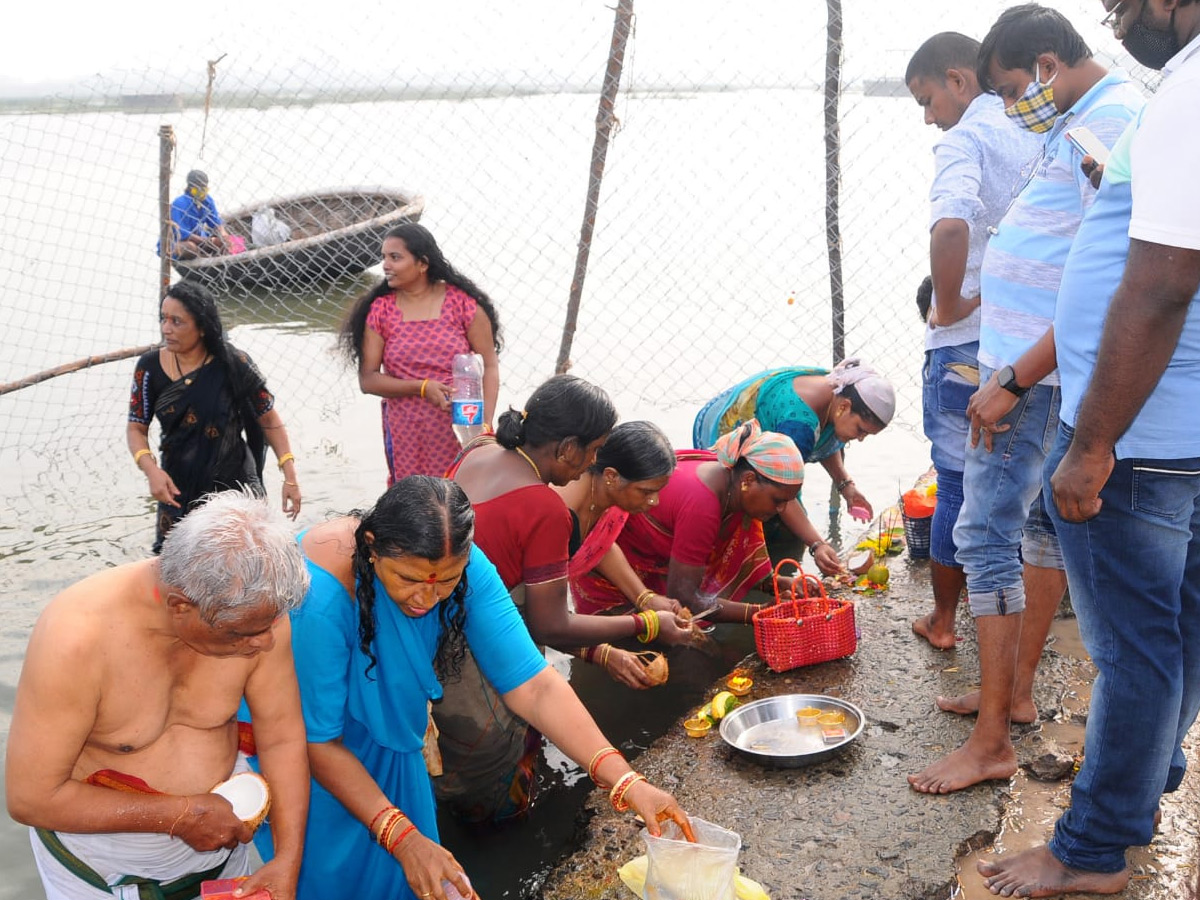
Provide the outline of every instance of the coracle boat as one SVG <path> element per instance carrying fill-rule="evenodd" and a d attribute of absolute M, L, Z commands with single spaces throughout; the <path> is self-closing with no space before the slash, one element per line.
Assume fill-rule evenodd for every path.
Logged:
<path fill-rule="evenodd" d="M 201 280 L 212 285 L 234 285 L 274 288 L 303 286 L 360 273 L 380 259 L 382 237 L 389 229 L 402 223 L 418 221 L 424 209 L 424 198 L 407 191 L 376 187 L 331 189 L 272 199 L 223 214 L 226 229 L 236 243 L 244 242 L 245 251 L 218 256 L 173 260 L 173 264 L 184 278 Z M 263 225 L 268 223 L 277 242 L 256 244 L 255 237 L 264 237 Z"/>

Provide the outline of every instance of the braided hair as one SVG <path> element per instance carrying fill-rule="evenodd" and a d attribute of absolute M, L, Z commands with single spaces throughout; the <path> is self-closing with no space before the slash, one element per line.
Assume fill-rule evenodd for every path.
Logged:
<path fill-rule="evenodd" d="M 424 475 L 412 475 L 397 481 L 368 512 L 357 510 L 350 514 L 360 520 L 355 532 L 355 549 L 353 562 L 360 648 L 369 659 L 368 672 L 378 663 L 372 648 L 377 629 L 375 575 L 371 559 L 373 555 L 393 558 L 407 556 L 434 561 L 450 556 L 461 557 L 470 551 L 474 534 L 474 512 L 464 492 L 455 482 Z M 465 571 L 450 596 L 437 605 L 442 627 L 434 664 L 439 679 L 459 676 L 466 649 L 463 631 L 466 615 L 464 600 L 469 585 Z M 373 538 L 371 544 L 366 540 L 369 532 Z"/>

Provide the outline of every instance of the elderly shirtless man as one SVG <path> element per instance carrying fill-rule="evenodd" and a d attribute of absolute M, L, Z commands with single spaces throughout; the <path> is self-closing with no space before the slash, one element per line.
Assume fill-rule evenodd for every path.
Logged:
<path fill-rule="evenodd" d="M 239 752 L 237 713 L 243 694 L 252 712 L 258 758 L 273 795 L 271 818 L 277 855 L 242 886 L 243 894 L 266 888 L 274 900 L 293 899 L 301 856 L 309 790 L 305 735 L 291 653 L 288 612 L 305 596 L 308 579 L 295 538 L 258 498 L 234 491 L 214 495 L 170 532 L 159 558 L 108 569 L 71 586 L 51 601 L 34 627 L 20 680 L 7 750 L 6 779 L 8 810 L 14 819 L 30 826 L 33 851 L 49 900 L 95 898 L 182 900 L 199 896 L 200 881 L 249 874 L 251 832 L 223 798 L 209 791 L 246 762 Z"/>

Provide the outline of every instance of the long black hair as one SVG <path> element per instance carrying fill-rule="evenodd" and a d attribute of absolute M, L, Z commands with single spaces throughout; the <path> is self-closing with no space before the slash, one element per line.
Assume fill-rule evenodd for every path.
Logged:
<path fill-rule="evenodd" d="M 224 330 L 213 294 L 205 287 L 197 282 L 182 280 L 170 286 L 162 299 L 171 298 L 182 304 L 195 321 L 197 328 L 201 331 L 202 339 L 207 353 L 224 366 L 228 371 L 230 358 Z"/>
<path fill-rule="evenodd" d="M 499 417 L 495 436 L 498 443 L 508 449 L 524 446 L 539 447 L 569 439 L 575 439 L 581 448 L 610 432 L 617 420 L 617 412 L 606 392 L 601 388 L 575 376 L 562 374 L 553 376 L 536 389 L 522 413 L 510 408 Z"/>
<path fill-rule="evenodd" d="M 669 439 L 659 427 L 647 421 L 632 421 L 622 423 L 613 428 L 608 438 L 597 454 L 596 461 L 588 470 L 596 475 L 608 468 L 614 469 L 622 479 L 628 482 L 644 481 L 670 475 L 676 467 L 676 458 Z"/>
<path fill-rule="evenodd" d="M 368 674 L 377 662 L 372 646 L 376 631 L 374 572 L 371 556 L 395 558 L 407 556 L 436 561 L 448 556 L 462 556 L 470 551 L 474 534 L 474 512 L 464 492 L 455 482 L 424 475 L 411 475 L 398 481 L 366 512 L 356 510 L 350 514 L 360 520 L 355 532 L 353 567 L 359 622 L 359 640 L 362 651 L 369 659 Z M 447 599 L 438 604 L 442 629 L 434 664 L 438 678 L 459 675 L 466 648 L 463 632 L 466 616 L 464 598 L 468 588 L 466 572 Z M 369 545 L 366 537 L 368 531 L 374 538 Z"/>
<path fill-rule="evenodd" d="M 495 348 L 498 352 L 502 347 L 501 329 L 495 305 L 491 298 L 470 279 L 452 266 L 446 259 L 430 231 L 417 223 L 404 223 L 390 229 L 383 239 L 400 239 L 414 258 L 427 264 L 427 277 L 431 283 L 443 281 L 458 288 L 475 300 L 491 323 Z M 339 343 L 345 357 L 357 366 L 361 360 L 367 318 L 372 304 L 378 298 L 393 292 L 386 279 L 356 299 L 339 330 Z"/>

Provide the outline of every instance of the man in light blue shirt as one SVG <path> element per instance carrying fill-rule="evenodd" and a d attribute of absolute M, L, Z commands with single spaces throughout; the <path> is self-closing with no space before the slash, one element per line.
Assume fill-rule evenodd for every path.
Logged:
<path fill-rule="evenodd" d="M 937 473 L 938 500 L 932 523 L 930 548 L 934 611 L 913 622 L 913 631 L 941 650 L 956 647 L 955 614 L 967 578 L 957 562 L 953 531 L 962 502 L 962 477 L 967 440 L 967 404 L 978 383 L 979 291 L 980 269 L 989 235 L 1011 203 L 1022 170 L 1035 157 L 1041 144 L 1037 136 L 1010 121 L 999 98 L 981 92 L 975 72 L 979 42 L 957 32 L 943 32 L 926 40 L 911 59 L 904 77 L 928 124 L 934 124 L 946 133 L 934 148 L 935 172 L 930 191 L 930 265 L 933 294 L 926 333 L 923 378 L 924 431 L 931 444 L 931 457 Z"/>
<path fill-rule="evenodd" d="M 1081 154 L 1064 137 L 1065 128 L 1086 124 L 1106 146 L 1113 143 L 1142 104 L 1141 94 L 1124 75 L 1106 72 L 1068 20 L 1056 11 L 1033 3 L 1006 9 L 982 42 L 977 71 L 981 87 L 998 94 L 1010 116 L 1033 132 L 1046 134 L 1041 154 L 987 246 L 981 271 L 980 390 L 968 406 L 968 413 L 999 391 L 1017 401 L 1009 413 L 982 436 L 974 427 L 965 460 L 963 506 L 954 533 L 978 632 L 981 690 L 937 701 L 941 709 L 962 714 L 979 713 L 971 735 L 962 747 L 908 779 L 914 790 L 946 794 L 989 779 L 1007 779 L 1016 772 L 1016 755 L 1009 735 L 1010 721 L 1036 722 L 1038 714 L 1032 695 L 1034 676 L 1048 630 L 1066 585 L 1059 545 L 1041 500 L 1040 473 L 1058 423 L 1059 387 L 1053 374 L 1038 384 L 1017 381 L 1011 364 L 1050 329 L 1062 268 L 1080 222 L 1096 191 L 1079 169 Z"/>
<path fill-rule="evenodd" d="M 1163 794 L 1178 789 L 1187 766 L 1181 743 L 1200 710 L 1200 431 L 1195 410 L 1200 391 L 1200 187 L 1192 162 L 1200 134 L 1200 3 L 1196 0 L 1104 1 L 1108 20 L 1127 49 L 1142 65 L 1163 70 L 1164 80 L 1139 117 L 1113 148 L 1096 201 L 1080 228 L 1064 269 L 1054 321 L 1054 355 L 1063 381 L 1060 432 L 1043 469 L 1083 641 L 1099 672 L 1091 697 L 1083 763 L 1072 785 L 1071 802 L 1046 846 L 978 865 L 991 892 L 1011 896 L 1123 892 L 1130 879 L 1125 850 L 1151 842 Z"/>

